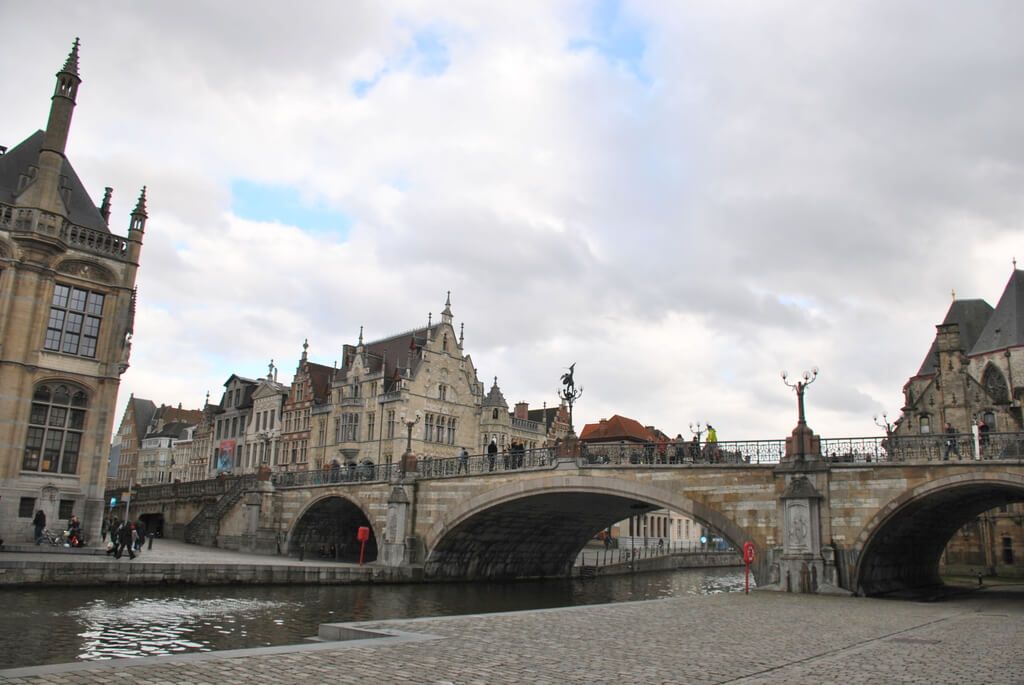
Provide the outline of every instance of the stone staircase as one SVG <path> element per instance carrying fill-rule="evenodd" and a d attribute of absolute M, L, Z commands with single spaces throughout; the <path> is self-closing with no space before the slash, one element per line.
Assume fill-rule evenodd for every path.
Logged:
<path fill-rule="evenodd" d="M 205 546 L 217 546 L 217 539 L 221 520 L 241 498 L 245 491 L 252 488 L 256 483 L 256 476 L 248 475 L 233 480 L 222 495 L 216 500 L 205 505 L 185 528 L 184 537 L 185 542 Z"/>

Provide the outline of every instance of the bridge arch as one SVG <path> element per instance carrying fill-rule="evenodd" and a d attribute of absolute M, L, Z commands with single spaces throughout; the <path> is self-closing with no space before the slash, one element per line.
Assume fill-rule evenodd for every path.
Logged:
<path fill-rule="evenodd" d="M 287 547 L 289 555 L 320 555 L 333 560 L 347 562 L 357 562 L 359 557 L 359 543 L 356 539 L 357 531 L 360 526 L 370 527 L 371 536 L 366 546 L 364 562 L 374 561 L 378 554 L 378 533 L 364 503 L 337 491 L 325 493 L 307 502 L 295 519 L 289 531 Z"/>
<path fill-rule="evenodd" d="M 939 573 L 939 561 L 945 547 L 958 529 L 982 513 L 1001 505 L 1024 501 L 1024 476 L 1011 473 L 980 470 L 937 479 L 909 489 L 882 507 L 861 531 L 852 549 L 854 557 L 853 586 L 860 595 L 878 595 L 943 585 Z"/>
<path fill-rule="evenodd" d="M 751 537 L 725 514 L 667 488 L 647 483 L 610 477 L 568 476 L 550 476 L 511 483 L 479 494 L 448 508 L 443 517 L 430 528 L 424 540 L 427 551 L 425 572 L 428 577 L 461 579 L 550 577 L 567 576 L 578 552 L 597 532 L 616 522 L 632 516 L 664 508 L 684 514 L 706 523 L 736 545 Z M 764 549 L 763 540 L 753 540 L 760 551 Z"/>

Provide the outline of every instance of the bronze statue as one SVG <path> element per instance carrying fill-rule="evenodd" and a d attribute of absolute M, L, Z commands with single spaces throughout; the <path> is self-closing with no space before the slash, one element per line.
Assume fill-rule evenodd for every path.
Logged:
<path fill-rule="evenodd" d="M 575 362 L 568 369 L 568 373 L 564 374 L 561 378 L 562 384 L 566 386 L 566 390 L 571 393 L 575 389 L 574 380 L 574 372 Z"/>

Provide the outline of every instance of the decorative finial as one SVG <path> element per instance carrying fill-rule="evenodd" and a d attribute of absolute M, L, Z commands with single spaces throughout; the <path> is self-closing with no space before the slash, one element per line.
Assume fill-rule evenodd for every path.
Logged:
<path fill-rule="evenodd" d="M 450 307 L 451 305 L 450 295 L 451 291 L 449 291 L 451 290 L 447 291 L 446 304 L 445 302 L 446 307 Z"/>
<path fill-rule="evenodd" d="M 143 186 L 140 193 L 137 203 L 132 213 L 133 216 L 138 215 L 148 218 L 146 207 L 146 194 L 147 190 L 146 186 Z"/>
<path fill-rule="evenodd" d="M 360 329 L 358 343 L 361 347 L 364 343 L 363 338 L 363 326 L 360 326 Z"/>
<path fill-rule="evenodd" d="M 494 376 L 494 380 L 493 382 L 494 386 L 497 386 L 497 376 Z"/>
<path fill-rule="evenodd" d="M 429 328 L 432 324 L 432 312 L 428 312 L 428 326 Z"/>
<path fill-rule="evenodd" d="M 302 346 L 303 350 L 301 358 L 302 362 L 307 360 L 307 352 L 309 347 L 308 338 L 303 340 L 305 341 Z"/>
<path fill-rule="evenodd" d="M 460 323 L 459 346 L 461 348 L 463 347 L 464 335 L 464 322 Z"/>
<path fill-rule="evenodd" d="M 268 365 L 268 369 L 267 380 L 273 380 L 273 376 L 274 364 L 273 359 L 271 359 Z"/>
<path fill-rule="evenodd" d="M 1017 261 L 1015 257 L 1015 255 L 1012 259 L 1012 262 L 1014 270 L 1016 270 L 1017 265 Z"/>
<path fill-rule="evenodd" d="M 62 72 L 78 75 L 79 57 L 79 50 L 80 42 L 78 37 L 76 37 L 71 51 L 62 69 Z"/>
<path fill-rule="evenodd" d="M 113 189 L 110 187 L 105 187 L 103 199 L 99 211 L 104 220 L 108 222 L 110 214 L 111 202 Z"/>
<path fill-rule="evenodd" d="M 956 292 L 954 288 L 951 292 L 952 300 L 955 301 L 956 299 Z"/>
<path fill-rule="evenodd" d="M 209 404 L 209 398 L 210 394 L 209 390 L 206 391 L 205 402 L 205 406 L 208 406 Z"/>

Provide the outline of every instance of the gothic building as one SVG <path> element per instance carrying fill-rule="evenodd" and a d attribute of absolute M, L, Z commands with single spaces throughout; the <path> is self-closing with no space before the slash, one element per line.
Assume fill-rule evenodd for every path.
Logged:
<path fill-rule="evenodd" d="M 1024 272 L 1015 268 L 995 309 L 981 299 L 954 299 L 918 372 L 904 386 L 904 407 L 895 428 L 896 435 L 942 433 L 947 422 L 958 432 L 969 433 L 980 418 L 992 432 L 1015 432 L 1024 430 L 1020 403 L 1024 397 Z"/>
<path fill-rule="evenodd" d="M 909 379 L 904 387 L 905 403 L 894 430 L 895 435 L 944 434 L 947 421 L 955 432 L 966 435 L 982 420 L 991 433 L 1024 432 L 1020 405 L 1024 399 L 1024 271 L 1014 269 L 995 308 L 980 299 L 954 299 L 917 374 Z M 942 560 L 944 570 L 951 574 L 1024 576 L 1024 503 L 1011 503 L 984 513 L 960 529 L 949 542 Z M 1007 443 L 992 436 L 992 450 Z"/>
<path fill-rule="evenodd" d="M 79 84 L 79 44 L 77 39 L 63 67 L 57 72 L 47 125 L 10 149 L 0 146 L 0 388 L 0 538 L 13 542 L 31 540 L 31 520 L 36 510 L 43 510 L 51 527 L 64 526 L 71 513 L 80 516 L 88 538 L 98 539 L 103 509 L 109 444 L 120 377 L 128 366 L 135 303 L 134 290 L 147 213 L 144 188 L 128 221 L 126 238 L 110 232 L 112 190 L 107 188 L 99 207 L 94 203 L 65 155 Z"/>

